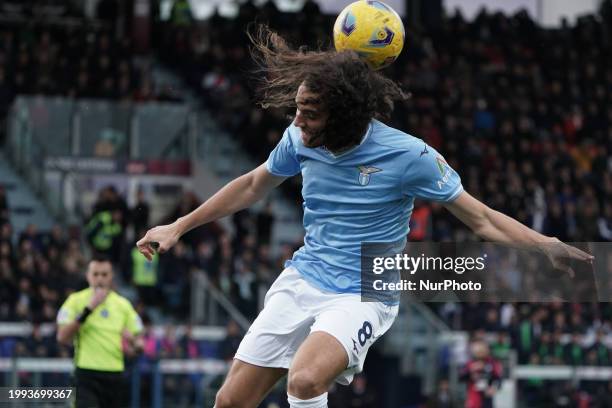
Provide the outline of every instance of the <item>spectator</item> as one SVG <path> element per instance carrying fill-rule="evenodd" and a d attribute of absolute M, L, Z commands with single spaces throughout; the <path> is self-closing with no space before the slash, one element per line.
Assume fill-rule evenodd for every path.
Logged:
<path fill-rule="evenodd" d="M 554 345 L 552 341 L 552 337 L 550 332 L 544 331 L 541 335 L 538 347 L 537 357 L 538 355 L 538 361 L 543 364 L 554 364 L 555 362 L 554 358 L 555 354 Z"/>
<path fill-rule="evenodd" d="M 165 329 L 165 333 L 160 342 L 160 358 L 179 358 L 179 345 L 176 334 L 176 328 L 172 325 L 167 325 Z"/>
<path fill-rule="evenodd" d="M 242 334 L 239 326 L 234 320 L 230 320 L 226 327 L 226 337 L 222 342 L 220 348 L 220 354 L 221 358 L 227 361 L 231 361 L 234 357 L 235 354 L 242 339 Z"/>
<path fill-rule="evenodd" d="M 516 345 L 519 353 L 519 363 L 526 363 L 528 360 L 530 355 L 534 352 L 537 345 L 536 340 L 539 334 L 541 327 L 539 320 L 540 312 L 537 310 L 530 313 L 528 308 L 525 307 L 521 310 L 523 319 L 519 325 L 518 330 L 515 334 L 517 341 Z"/>
<path fill-rule="evenodd" d="M 428 203 L 419 200 L 415 200 L 415 206 L 410 221 L 410 232 L 408 237 L 411 242 L 420 241 L 424 241 L 431 238 L 431 209 Z"/>
<path fill-rule="evenodd" d="M 162 275 L 161 280 L 161 288 L 168 310 L 178 316 L 188 313 L 189 301 L 189 295 L 188 288 L 190 284 L 191 274 L 191 269 L 193 263 L 185 243 L 181 241 L 177 243 L 168 254 L 164 255 L 161 266 Z"/>
<path fill-rule="evenodd" d="M 200 355 L 197 342 L 193 337 L 193 328 L 191 325 L 187 325 L 184 333 L 179 339 L 180 349 L 182 352 L 182 358 L 191 359 L 196 359 Z"/>
<path fill-rule="evenodd" d="M 44 248 L 48 255 L 49 248 L 55 248 L 59 252 L 63 252 L 66 248 L 67 242 L 62 228 L 59 224 L 55 224 L 52 228 L 48 235 L 44 239 Z"/>
<path fill-rule="evenodd" d="M 205 271 L 208 276 L 212 281 L 216 281 L 218 269 L 218 251 L 215 251 L 215 244 L 209 240 L 203 240 L 197 247 L 195 253 L 194 262 L 194 266 L 199 269 Z"/>
<path fill-rule="evenodd" d="M 582 344 L 582 335 L 578 332 L 574 332 L 572 335 L 571 341 L 565 345 L 564 350 L 564 362 L 569 365 L 577 366 L 583 364 L 585 360 L 585 351 Z"/>
<path fill-rule="evenodd" d="M 256 315 L 258 311 L 257 306 L 257 277 L 253 271 L 254 261 L 252 252 L 247 251 L 243 253 L 242 257 L 235 261 L 235 272 L 233 278 L 233 280 L 237 288 L 237 307 L 246 317 L 253 319 Z"/>
<path fill-rule="evenodd" d="M 199 201 L 197 197 L 193 192 L 188 191 L 184 192 L 179 202 L 172 212 L 165 218 L 169 223 L 176 219 L 187 214 L 195 209 L 199 206 Z M 205 234 L 204 230 L 211 227 L 207 226 L 208 227 L 194 229 L 185 234 L 181 239 L 191 248 L 195 248 L 199 242 L 203 239 Z"/>
<path fill-rule="evenodd" d="M 493 357 L 498 360 L 504 360 L 508 358 L 510 354 L 511 350 L 511 344 L 509 336 L 506 332 L 501 331 L 497 333 L 496 341 L 491 344 L 491 353 Z"/>
<path fill-rule="evenodd" d="M 135 236 L 139 236 L 139 231 L 145 231 L 149 228 L 150 206 L 146 199 L 145 194 L 143 189 L 139 188 L 137 192 L 136 204 L 131 210 L 131 216 L 130 218 L 132 223 Z"/>
<path fill-rule="evenodd" d="M 43 358 L 53 356 L 55 355 L 56 343 L 52 337 L 47 335 L 47 336 L 42 335 L 41 328 L 39 323 L 32 323 L 32 334 L 24 341 L 24 346 L 27 351 L 28 356 Z"/>
<path fill-rule="evenodd" d="M 85 228 L 88 240 L 94 251 L 101 253 L 110 258 L 116 265 L 120 260 L 120 252 L 122 247 L 123 229 L 123 216 L 120 210 L 116 209 L 111 211 L 102 211 L 95 213 L 91 220 L 87 224 Z"/>
<path fill-rule="evenodd" d="M 133 246 L 130 253 L 132 282 L 136 287 L 138 291 L 140 300 L 147 306 L 159 305 L 159 289 L 158 285 L 159 275 L 159 254 L 156 253 L 150 262 Z"/>
<path fill-rule="evenodd" d="M 244 249 L 241 244 L 242 244 L 244 237 L 249 236 L 254 233 L 254 229 L 253 216 L 249 209 L 244 209 L 237 212 L 232 215 L 232 221 L 234 228 L 234 238 L 233 247 L 235 252 L 240 252 Z"/>
<path fill-rule="evenodd" d="M 0 224 L 8 223 L 9 219 L 9 204 L 5 186 L 4 185 L 0 185 Z M 0 140 L 0 146 L 2 141 L 3 140 Z"/>
<path fill-rule="evenodd" d="M 16 275 L 12 266 L 8 258 L 0 258 L 0 321 L 14 321 L 16 318 L 14 308 L 19 297 L 19 292 L 16 283 Z M 4 243 L 1 248 L 7 248 Z"/>
<path fill-rule="evenodd" d="M 142 318 L 144 327 L 142 336 L 143 344 L 143 352 L 138 361 L 138 367 L 141 373 L 147 373 L 152 371 L 152 366 L 158 361 L 160 354 L 160 341 L 155 332 L 150 317 L 145 314 Z M 144 406 L 151 406 L 151 388 L 153 385 L 152 376 L 144 375 L 142 378 L 141 391 L 140 389 L 141 403 Z"/>
<path fill-rule="evenodd" d="M 500 363 L 489 355 L 489 348 L 485 341 L 477 340 L 472 343 L 471 347 L 472 357 L 461 371 L 461 378 L 468 383 L 467 397 L 465 405 L 466 408 L 493 408 L 493 399 L 501 385 L 502 368 Z"/>
<path fill-rule="evenodd" d="M 271 242 L 272 233 L 274 225 L 275 217 L 272 210 L 272 203 L 269 201 L 267 201 L 264 206 L 262 210 L 258 213 L 256 219 L 257 241 L 257 246 L 265 245 L 269 245 Z"/>
<path fill-rule="evenodd" d="M 18 246 L 21 247 L 24 241 L 29 241 L 33 251 L 41 252 L 43 248 L 42 237 L 39 235 L 37 227 L 35 224 L 30 223 L 26 227 L 21 233 L 18 240 Z"/>
<path fill-rule="evenodd" d="M 498 312 L 496 308 L 492 307 L 486 311 L 485 320 L 482 326 L 483 329 L 489 332 L 497 332 L 501 330 L 501 327 L 499 321 Z"/>
<path fill-rule="evenodd" d="M 437 389 L 431 397 L 428 400 L 426 407 L 429 408 L 452 408 L 457 407 L 453 400 L 452 394 L 450 388 L 449 382 L 446 378 L 439 381 Z"/>
<path fill-rule="evenodd" d="M 152 362 L 156 361 L 159 357 L 159 340 L 156 334 L 155 334 L 151 320 L 147 315 L 143 315 L 143 332 L 142 336 L 143 342 L 143 356 L 147 361 Z"/>
<path fill-rule="evenodd" d="M 596 334 L 596 338 L 595 341 L 588 350 L 589 354 L 591 354 L 595 357 L 591 360 L 591 365 L 606 366 L 612 365 L 612 353 L 609 348 L 604 342 L 604 331 L 598 330 Z"/>
<path fill-rule="evenodd" d="M 191 25 L 193 19 L 191 9 L 188 0 L 175 0 L 172 5 L 170 15 L 170 19 L 171 23 L 175 28 L 179 28 Z"/>
<path fill-rule="evenodd" d="M 97 5 L 96 10 L 96 14 L 97 18 L 106 22 L 113 27 L 116 22 L 119 15 L 119 5 L 117 4 L 117 0 L 101 0 Z"/>
<path fill-rule="evenodd" d="M 600 239 L 606 241 L 612 241 L 612 203 L 608 202 L 604 204 L 604 209 L 603 213 L 598 220 L 597 223 L 599 234 Z"/>
<path fill-rule="evenodd" d="M 347 387 L 338 387 L 336 391 L 336 395 L 329 401 L 335 404 L 332 406 L 351 408 L 375 408 L 379 406 L 379 399 L 373 390 L 367 387 L 367 377 L 362 373 L 355 376 L 351 384 Z"/>

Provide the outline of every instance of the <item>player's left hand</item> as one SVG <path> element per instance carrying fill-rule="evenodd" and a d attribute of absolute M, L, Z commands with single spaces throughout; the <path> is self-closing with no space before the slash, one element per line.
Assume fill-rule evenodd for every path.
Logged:
<path fill-rule="evenodd" d="M 566 263 L 571 260 L 575 260 L 587 262 L 593 264 L 594 256 L 575 247 L 566 244 L 554 237 L 554 241 L 543 243 L 538 246 L 539 250 L 545 254 L 552 264 L 555 269 L 561 270 L 567 272 L 571 278 L 575 277 L 575 271 Z"/>

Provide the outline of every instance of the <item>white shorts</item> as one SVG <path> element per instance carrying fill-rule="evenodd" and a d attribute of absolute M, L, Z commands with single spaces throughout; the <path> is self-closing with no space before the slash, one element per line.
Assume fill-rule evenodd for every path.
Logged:
<path fill-rule="evenodd" d="M 235 356 L 236 359 L 258 366 L 284 368 L 289 369 L 294 356 L 302 343 L 311 332 L 322 331 L 334 336 L 343 346 L 348 356 L 349 363 L 346 369 L 335 381 L 346 386 L 352 381 L 354 374 L 362 371 L 366 355 L 370 346 L 390 328 L 398 312 L 398 306 L 390 306 L 377 302 L 362 302 L 359 294 L 340 294 L 324 292 L 305 281 L 295 268 L 289 267 L 282 272 L 266 294 L 264 307 L 242 340 Z"/>

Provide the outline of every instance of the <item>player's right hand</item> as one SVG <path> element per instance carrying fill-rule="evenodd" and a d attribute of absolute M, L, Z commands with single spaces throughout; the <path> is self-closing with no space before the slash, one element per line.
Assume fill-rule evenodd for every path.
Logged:
<path fill-rule="evenodd" d="M 594 256 L 575 247 L 564 243 L 557 238 L 553 238 L 552 242 L 538 244 L 538 249 L 546 255 L 555 269 L 567 272 L 571 278 L 575 278 L 575 271 L 566 263 L 572 260 L 583 261 L 593 264 L 594 260 Z"/>
<path fill-rule="evenodd" d="M 166 225 L 158 226 L 147 231 L 147 233 L 137 243 L 138 250 L 150 261 L 153 259 L 155 252 L 164 253 L 175 245 L 180 237 L 180 235 L 175 224 L 170 224 Z"/>

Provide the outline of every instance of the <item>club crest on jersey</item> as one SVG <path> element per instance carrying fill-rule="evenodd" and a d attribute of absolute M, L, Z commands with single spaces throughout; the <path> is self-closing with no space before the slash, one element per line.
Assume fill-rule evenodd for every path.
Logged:
<path fill-rule="evenodd" d="M 358 167 L 358 168 L 360 172 L 359 174 L 359 178 L 358 180 L 360 185 L 365 186 L 369 184 L 370 180 L 370 175 L 374 173 L 376 173 L 381 171 L 383 170 L 375 167 L 362 165 Z"/>

